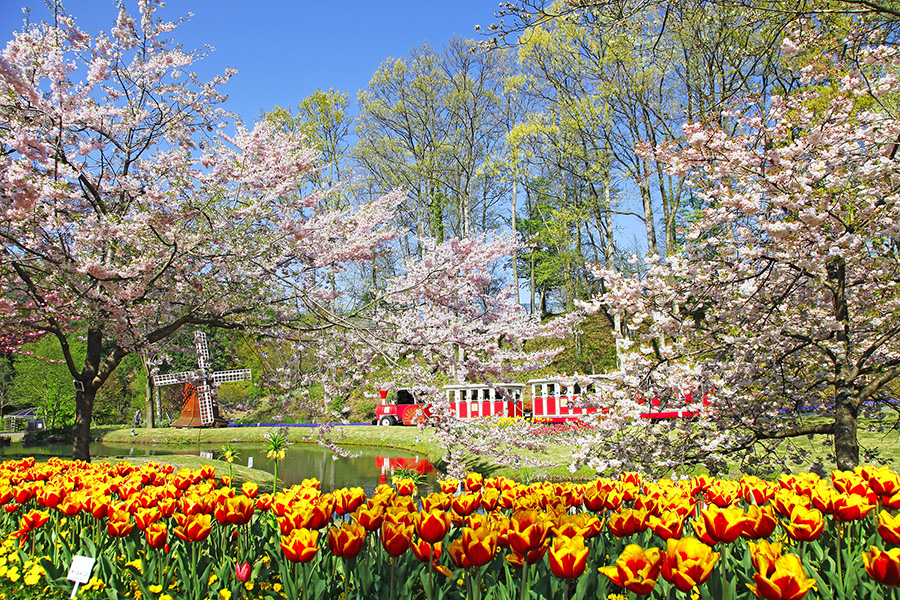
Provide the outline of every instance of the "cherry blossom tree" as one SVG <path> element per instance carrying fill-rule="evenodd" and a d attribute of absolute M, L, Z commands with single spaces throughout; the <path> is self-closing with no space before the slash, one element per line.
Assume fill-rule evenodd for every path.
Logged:
<path fill-rule="evenodd" d="M 523 349 L 523 343 L 555 331 L 564 335 L 569 331 L 558 321 L 549 326 L 542 325 L 539 318 L 522 309 L 514 286 L 496 287 L 498 264 L 510 258 L 522 245 L 511 235 L 496 235 L 492 237 L 453 238 L 442 243 L 422 240 L 423 256 L 406 260 L 402 274 L 388 281 L 374 318 L 387 333 L 385 340 L 393 343 L 394 356 L 415 351 L 423 365 L 434 371 L 449 374 L 458 382 L 502 381 L 515 371 L 528 371 L 545 365 L 559 352 L 557 348 L 538 352 Z"/>
<path fill-rule="evenodd" d="M 519 454 L 511 449 L 539 447 L 523 430 L 527 423 L 510 423 L 502 427 L 485 427 L 484 423 L 474 425 L 454 418 L 440 385 L 449 379 L 458 383 L 498 384 L 517 380 L 521 373 L 544 367 L 561 351 L 561 347 L 531 348 L 526 343 L 537 338 L 557 338 L 570 335 L 584 314 L 576 312 L 542 323 L 538 315 L 530 315 L 520 304 L 515 285 L 500 286 L 498 271 L 522 247 L 512 234 L 464 238 L 454 238 L 441 243 L 424 240 L 422 255 L 405 262 L 402 274 L 389 280 L 373 315 L 372 322 L 378 324 L 381 356 L 392 366 L 393 383 L 381 384 L 382 389 L 391 389 L 391 385 L 416 389 L 420 397 L 431 401 L 432 407 L 427 425 L 435 428 L 437 441 L 444 447 L 449 470 L 458 474 L 463 471 L 465 459 L 474 455 L 489 456 L 498 464 L 513 464 Z"/>
<path fill-rule="evenodd" d="M 233 72 L 204 82 L 191 69 L 205 52 L 185 52 L 168 37 L 178 24 L 157 17 L 158 0 L 140 0 L 136 18 L 122 8 L 110 32 L 92 36 L 78 28 L 73 17 L 58 13 L 55 22 L 25 25 L 0 53 L 0 230 L 4 245 L 0 263 L 0 330 L 4 345 L 52 334 L 59 342 L 77 391 L 73 449 L 75 458 L 89 459 L 89 432 L 95 395 L 123 358 L 194 323 L 264 332 L 327 327 L 340 293 L 328 285 L 331 274 L 356 261 L 371 260 L 378 246 L 396 234 L 388 224 L 401 197 L 396 192 L 353 210 L 329 211 L 322 207 L 328 191 L 300 192 L 316 169 L 317 155 L 297 132 L 278 130 L 263 121 L 251 129 L 230 125 L 219 89 Z M 71 335 L 85 335 L 86 358 L 77 364 L 69 347 Z"/>
<path fill-rule="evenodd" d="M 662 260 L 651 258 L 645 276 L 629 278 L 609 270 L 596 269 L 607 290 L 588 307 L 628 318 L 635 338 L 621 341 L 627 350 L 621 370 L 609 375 L 598 400 L 611 411 L 599 423 L 600 433 L 582 441 L 575 458 L 596 467 L 654 465 L 666 468 L 701 463 L 717 468 L 737 451 L 759 460 L 758 451 L 799 435 L 832 435 L 836 467 L 847 470 L 859 464 L 858 419 L 865 406 L 889 400 L 888 386 L 900 375 L 900 141 L 896 99 L 900 56 L 896 48 L 869 44 L 860 54 L 838 53 L 823 40 L 797 35 L 785 40 L 782 50 L 786 61 L 794 61 L 802 88 L 794 94 L 769 97 L 739 119 L 737 131 L 692 122 L 684 127 L 684 147 L 644 148 L 666 163 L 673 174 L 687 178 L 705 208 L 684 226 L 685 240 L 680 250 Z M 633 418 L 645 408 L 639 399 L 655 397 L 679 402 L 702 413 L 696 423 L 647 423 Z M 804 407 L 814 407 L 827 419 L 800 420 Z M 801 54 L 813 45 L 816 52 Z"/>

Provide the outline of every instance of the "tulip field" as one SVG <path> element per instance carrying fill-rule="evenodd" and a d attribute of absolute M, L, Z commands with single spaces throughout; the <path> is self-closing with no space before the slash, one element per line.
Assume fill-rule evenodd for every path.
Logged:
<path fill-rule="evenodd" d="M 272 493 L 263 493 L 254 483 L 232 488 L 228 477 L 217 478 L 214 467 L 177 470 L 167 465 L 93 464 L 55 459 L 43 464 L 26 459 L 0 463 L 0 598 L 68 597 L 179 600 L 258 598 L 433 599 L 522 600 L 530 598 L 623 600 L 632 598 L 699 599 L 900 598 L 900 476 L 886 467 L 834 473 L 827 479 L 807 473 L 766 481 L 749 475 L 735 480 L 698 476 L 678 481 L 645 481 L 633 472 L 584 484 L 552 483 L 521 484 L 506 478 L 485 478 L 473 472 L 463 481 L 441 480 L 441 491 L 420 496 L 412 479 L 399 479 L 367 496 L 360 487 L 322 493 L 315 479 Z M 95 559 L 78 590 L 66 576 L 75 556 Z"/>

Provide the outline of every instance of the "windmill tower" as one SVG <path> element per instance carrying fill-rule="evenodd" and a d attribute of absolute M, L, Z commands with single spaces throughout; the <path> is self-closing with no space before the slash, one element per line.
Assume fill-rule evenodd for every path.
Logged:
<path fill-rule="evenodd" d="M 175 427 L 205 427 L 226 425 L 227 421 L 219 415 L 218 403 L 213 385 L 217 384 L 251 380 L 251 369 L 239 369 L 217 372 L 211 371 L 206 334 L 201 331 L 195 331 L 194 338 L 199 370 L 170 374 L 154 375 L 154 386 L 185 384 L 185 400 L 180 417 L 171 424 Z"/>

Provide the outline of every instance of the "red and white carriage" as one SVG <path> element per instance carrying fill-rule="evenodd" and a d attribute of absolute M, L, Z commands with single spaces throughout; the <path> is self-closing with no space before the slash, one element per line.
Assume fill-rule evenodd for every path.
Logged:
<path fill-rule="evenodd" d="M 522 384 L 500 384 L 495 386 L 485 385 L 453 385 L 443 386 L 451 410 L 459 419 L 466 420 L 481 418 L 523 416 L 523 392 L 526 386 Z M 382 403 L 376 406 L 373 424 L 384 425 L 416 424 L 422 415 L 430 415 L 432 403 L 424 402 L 414 393 L 405 389 L 400 389 L 389 398 L 386 390 L 380 390 Z"/>
<path fill-rule="evenodd" d="M 593 406 L 584 406 L 582 400 L 584 395 L 594 393 L 592 380 L 600 376 L 595 375 L 580 378 L 576 380 L 559 377 L 543 379 L 534 379 L 527 381 L 531 389 L 532 406 L 531 415 L 533 420 L 540 422 L 561 422 L 578 419 L 587 414 L 596 413 L 598 409 Z"/>
<path fill-rule="evenodd" d="M 523 392 L 526 386 L 522 384 L 504 384 L 496 386 L 474 385 L 448 385 L 443 387 L 451 409 L 459 419 L 472 419 L 484 417 L 523 417 Z"/>

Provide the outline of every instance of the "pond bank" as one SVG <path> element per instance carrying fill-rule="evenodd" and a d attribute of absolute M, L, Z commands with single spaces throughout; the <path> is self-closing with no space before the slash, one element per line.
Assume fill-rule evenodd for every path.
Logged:
<path fill-rule="evenodd" d="M 177 448 L 200 447 L 217 449 L 226 444 L 265 445 L 265 434 L 280 428 L 259 426 L 261 427 L 230 427 L 203 429 L 162 428 L 156 429 L 137 428 L 133 437 L 129 428 L 94 429 L 95 440 L 111 444 L 163 444 Z M 357 425 L 336 427 L 331 437 L 340 446 L 362 446 L 398 450 L 424 457 L 442 471 L 444 450 L 434 439 L 432 430 L 420 431 L 417 427 Z M 500 467 L 483 457 L 473 457 L 471 464 L 473 469 L 486 475 L 510 477 L 522 482 L 535 481 L 562 481 L 585 482 L 593 480 L 597 475 L 589 469 L 584 468 L 572 475 L 567 468 L 571 450 L 563 446 L 552 444 L 547 447 L 547 453 L 535 457 L 554 462 L 554 467 L 526 468 Z M 292 443 L 315 444 L 316 429 L 312 427 L 288 427 L 289 439 Z"/>
<path fill-rule="evenodd" d="M 119 444 L 165 445 L 176 447 L 207 446 L 220 447 L 227 444 L 265 445 L 267 433 L 277 431 L 280 427 L 259 426 L 255 427 L 234 427 L 185 429 L 181 428 L 135 428 L 133 436 L 131 428 L 97 429 L 92 432 L 94 439 L 104 443 Z M 338 445 L 363 446 L 401 450 L 425 457 L 433 463 L 439 462 L 444 452 L 434 440 L 431 431 L 420 432 L 416 427 L 380 427 L 368 425 L 353 425 L 335 428 L 332 438 Z M 288 438 L 291 443 L 302 443 L 315 444 L 317 429 L 312 427 L 287 427 Z"/>

